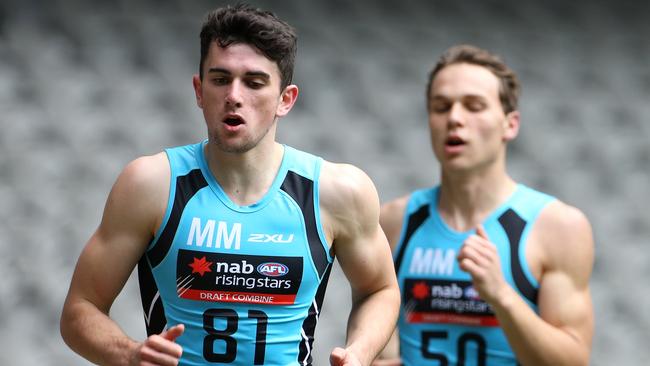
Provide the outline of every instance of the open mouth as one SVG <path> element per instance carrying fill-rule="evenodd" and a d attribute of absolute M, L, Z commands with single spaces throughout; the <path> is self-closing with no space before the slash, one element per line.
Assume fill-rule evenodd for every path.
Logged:
<path fill-rule="evenodd" d="M 243 119 L 237 116 L 231 116 L 227 117 L 222 121 L 226 124 L 230 126 L 236 126 L 240 125 L 244 123 Z"/>
<path fill-rule="evenodd" d="M 465 143 L 465 141 L 458 137 L 450 137 L 446 139 L 445 144 L 448 146 L 457 146 L 464 145 Z"/>

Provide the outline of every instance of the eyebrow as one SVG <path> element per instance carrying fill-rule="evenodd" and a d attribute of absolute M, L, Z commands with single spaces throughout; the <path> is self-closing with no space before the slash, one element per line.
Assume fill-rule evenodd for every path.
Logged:
<path fill-rule="evenodd" d="M 449 99 L 449 98 L 443 95 L 437 94 L 435 95 L 431 95 L 431 97 L 429 99 L 433 100 L 436 99 L 440 100 Z"/>
<path fill-rule="evenodd" d="M 270 80 L 271 76 L 269 74 L 262 71 L 250 71 L 245 73 L 246 76 L 253 77 L 259 77 L 268 80 Z M 221 68 L 210 68 L 207 73 L 218 73 L 230 75 L 232 74 L 229 70 Z"/>
<path fill-rule="evenodd" d="M 488 98 L 487 97 L 483 95 L 479 94 L 465 94 L 460 96 L 461 99 L 465 99 L 469 98 L 474 99 L 480 99 L 484 100 Z M 431 96 L 430 100 L 446 100 L 453 99 L 448 96 L 441 94 L 436 94 Z"/>

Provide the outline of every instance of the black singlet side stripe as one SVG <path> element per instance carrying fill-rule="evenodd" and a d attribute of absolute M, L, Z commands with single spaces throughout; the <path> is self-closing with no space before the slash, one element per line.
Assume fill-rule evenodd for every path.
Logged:
<path fill-rule="evenodd" d="M 161 333 L 164 329 L 167 321 L 162 301 L 159 296 L 159 292 L 152 273 L 151 268 L 147 260 L 146 256 L 142 256 L 138 264 L 138 278 L 141 298 L 147 334 L 148 336 Z"/>
<path fill-rule="evenodd" d="M 423 223 L 430 215 L 429 210 L 429 204 L 425 204 L 416 211 L 409 216 L 406 231 L 403 239 L 399 248 L 399 250 L 394 262 L 395 268 L 395 272 L 398 273 L 402 262 L 404 254 L 408 245 L 410 238 L 414 233 Z"/>
<path fill-rule="evenodd" d="M 164 258 L 171 247 L 174 238 L 183 212 L 185 207 L 191 198 L 201 189 L 208 185 L 207 182 L 199 169 L 194 169 L 185 175 L 176 177 L 176 190 L 172 209 L 168 220 L 158 240 L 150 250 L 146 254 L 152 268 L 155 268 Z"/>
<path fill-rule="evenodd" d="M 317 290 L 315 298 L 308 311 L 308 315 L 304 320 L 302 328 L 305 336 L 301 335 L 301 340 L 299 347 L 298 362 L 302 365 L 311 365 L 312 363 L 314 336 L 317 323 L 321 310 L 328 282 L 332 267 L 329 263 Z"/>
<path fill-rule="evenodd" d="M 319 278 L 322 279 L 325 272 L 329 264 L 326 251 L 322 244 L 318 233 L 315 214 L 314 201 L 314 182 L 292 171 L 288 171 L 280 189 L 290 195 L 299 206 L 303 215 L 306 228 L 306 233 L 309 245 L 311 256 L 317 270 Z"/>
<path fill-rule="evenodd" d="M 530 301 L 535 304 L 537 303 L 538 290 L 532 285 L 525 275 L 519 258 L 519 248 L 522 234 L 527 222 L 522 218 L 512 209 L 509 209 L 500 216 L 498 220 L 506 233 L 510 244 L 511 270 L 515 284 L 521 293 Z"/>
<path fill-rule="evenodd" d="M 166 255 L 170 248 L 183 211 L 189 200 L 201 189 L 208 185 L 199 168 L 191 171 L 186 175 L 177 177 L 176 182 L 176 191 L 170 216 L 159 238 L 152 248 L 142 256 L 138 264 L 138 278 L 141 298 L 145 320 L 147 335 L 157 334 L 163 331 L 166 325 L 166 318 L 164 308 L 159 296 L 159 291 L 152 273 L 152 269 L 160 263 Z"/>

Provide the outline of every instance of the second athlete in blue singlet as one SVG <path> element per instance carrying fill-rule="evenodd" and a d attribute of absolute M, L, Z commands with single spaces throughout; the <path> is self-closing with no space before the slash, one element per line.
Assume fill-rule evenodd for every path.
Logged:
<path fill-rule="evenodd" d="M 477 291 L 473 288 L 470 275 L 460 269 L 456 257 L 464 241 L 473 232 L 457 232 L 446 225 L 436 210 L 439 192 L 437 187 L 413 192 L 407 205 L 400 239 L 394 255 L 396 270 L 402 294 L 402 307 L 399 320 L 400 350 L 403 363 L 408 366 L 431 365 L 516 365 L 517 361 L 489 305 L 478 297 Z M 540 211 L 554 198 L 519 184 L 514 194 L 482 223 L 490 239 L 497 247 L 505 279 L 526 301 L 535 311 L 538 284 L 530 272 L 525 257 L 526 238 Z"/>

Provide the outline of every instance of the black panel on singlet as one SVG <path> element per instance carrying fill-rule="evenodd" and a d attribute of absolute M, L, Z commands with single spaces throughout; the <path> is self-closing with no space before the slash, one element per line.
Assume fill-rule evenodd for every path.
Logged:
<path fill-rule="evenodd" d="M 164 329 L 166 325 L 166 318 L 163 304 L 160 298 L 157 285 L 156 284 L 151 269 L 147 260 L 146 256 L 142 256 L 138 264 L 138 278 L 147 334 L 148 336 L 161 333 Z"/>
<path fill-rule="evenodd" d="M 208 185 L 199 168 L 191 171 L 186 175 L 177 177 L 176 184 L 176 191 L 173 200 L 173 204 L 170 216 L 160 236 L 155 244 L 148 252 L 143 255 L 138 264 L 138 276 L 140 291 L 146 326 L 147 335 L 157 334 L 163 331 L 166 324 L 166 318 L 162 302 L 159 296 L 159 292 L 151 270 L 163 260 L 170 248 L 182 215 L 184 208 L 192 197 L 201 189 Z"/>
<path fill-rule="evenodd" d="M 146 254 L 150 262 L 152 268 L 155 268 L 164 258 L 171 247 L 177 229 L 184 209 L 191 198 L 201 189 L 208 185 L 204 177 L 199 169 L 195 169 L 183 176 L 178 176 L 176 182 L 176 191 L 171 212 L 168 220 L 158 240 L 153 247 Z"/>
<path fill-rule="evenodd" d="M 399 251 L 395 260 L 395 272 L 398 273 L 402 262 L 404 254 L 408 245 L 410 238 L 414 233 L 422 224 L 429 216 L 429 205 L 425 204 L 416 211 L 409 216 L 405 235 L 403 240 L 399 248 Z"/>
<path fill-rule="evenodd" d="M 318 288 L 314 301 L 308 311 L 308 316 L 304 321 L 302 327 L 304 334 L 307 338 L 303 336 L 299 346 L 299 351 L 298 360 L 301 365 L 312 365 L 312 359 L 314 336 L 315 330 L 322 306 L 329 277 L 333 266 L 329 263 Z"/>
<path fill-rule="evenodd" d="M 280 188 L 291 196 L 299 206 L 302 212 L 306 228 L 306 232 L 312 259 L 317 269 L 319 278 L 322 278 L 329 264 L 326 251 L 322 244 L 318 233 L 315 214 L 314 201 L 314 182 L 290 170 L 286 176 Z"/>
<path fill-rule="evenodd" d="M 526 221 L 521 218 L 514 210 L 509 209 L 501 215 L 498 220 L 502 226 L 506 233 L 510 244 L 511 270 L 515 284 L 521 293 L 529 300 L 536 305 L 537 302 L 538 290 L 532 285 L 525 275 L 519 258 L 519 249 L 521 237 L 526 224 Z"/>

